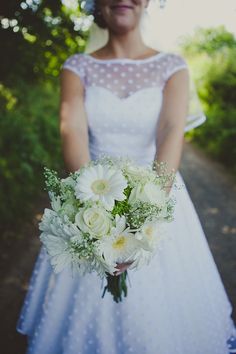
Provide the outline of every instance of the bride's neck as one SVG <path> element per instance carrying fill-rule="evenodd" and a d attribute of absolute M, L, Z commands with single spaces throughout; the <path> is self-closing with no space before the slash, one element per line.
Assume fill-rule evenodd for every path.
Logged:
<path fill-rule="evenodd" d="M 139 29 L 134 30 L 124 34 L 109 33 L 109 38 L 107 44 L 100 50 L 100 54 L 106 57 L 119 58 L 136 58 L 144 56 L 150 53 L 150 48 L 147 47 L 143 41 Z"/>

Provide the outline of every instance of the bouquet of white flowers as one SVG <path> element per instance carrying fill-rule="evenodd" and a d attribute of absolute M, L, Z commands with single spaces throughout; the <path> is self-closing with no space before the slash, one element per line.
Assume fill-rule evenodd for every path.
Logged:
<path fill-rule="evenodd" d="M 107 282 L 102 297 L 107 290 L 113 295 L 113 299 L 117 302 L 122 300 L 122 295 L 127 295 L 127 287 L 126 282 L 127 270 L 116 276 L 118 263 L 130 263 L 129 269 L 137 269 L 142 266 L 149 263 L 159 246 L 161 241 L 165 235 L 165 225 L 173 219 L 173 215 L 175 200 L 169 197 L 164 188 L 169 181 L 173 183 L 175 176 L 174 171 L 168 174 L 164 172 L 165 164 L 159 164 L 159 168 L 162 172 L 158 174 L 155 163 L 147 167 L 136 166 L 132 160 L 124 158 L 114 158 L 103 156 L 95 161 L 91 161 L 77 171 L 72 173 L 65 179 L 60 179 L 55 171 L 45 168 L 46 185 L 51 201 L 51 209 L 45 209 L 42 219 L 39 224 L 41 232 L 40 238 L 50 257 L 50 261 L 55 272 L 57 273 L 70 266 L 72 270 L 83 274 L 94 271 L 102 278 L 106 276 Z"/>

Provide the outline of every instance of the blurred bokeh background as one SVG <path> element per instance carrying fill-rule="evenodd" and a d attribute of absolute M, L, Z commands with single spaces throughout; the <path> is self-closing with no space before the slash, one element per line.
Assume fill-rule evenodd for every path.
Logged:
<path fill-rule="evenodd" d="M 72 54 L 84 51 L 88 37 L 92 16 L 86 16 L 77 0 L 56 1 L 52 0 L 2 0 L 0 7 L 0 40 L 1 46 L 0 67 L 0 218 L 1 272 L 3 289 L 1 293 L 1 310 L 3 315 L 11 309 L 10 317 L 4 325 L 7 343 L 13 337 L 16 344 L 6 349 L 5 354 L 23 353 L 24 344 L 20 338 L 16 340 L 14 330 L 15 321 L 28 284 L 28 280 L 39 247 L 37 225 L 43 209 L 47 206 L 48 200 L 44 189 L 43 166 L 55 169 L 63 174 L 63 166 L 58 121 L 59 97 L 59 74 L 62 63 Z M 161 50 L 178 49 L 187 61 L 196 85 L 198 94 L 207 119 L 204 124 L 186 134 L 186 146 L 181 169 L 206 233 L 210 245 L 231 300 L 236 306 L 235 267 L 236 225 L 235 217 L 236 203 L 236 30 L 236 2 L 231 0 L 220 1 L 206 0 L 168 0 L 165 8 L 159 11 L 159 23 L 153 25 L 153 31 L 160 34 L 157 38 Z"/>

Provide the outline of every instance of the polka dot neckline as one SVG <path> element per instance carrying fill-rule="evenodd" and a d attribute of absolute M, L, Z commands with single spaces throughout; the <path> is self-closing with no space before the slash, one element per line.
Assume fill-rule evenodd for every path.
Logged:
<path fill-rule="evenodd" d="M 175 55 L 170 52 L 159 52 L 154 55 L 141 59 L 121 58 L 101 59 L 93 57 L 90 53 L 77 53 L 68 58 L 62 68 L 67 68 L 79 76 L 85 88 L 92 87 L 100 87 L 111 90 L 110 91 L 121 99 L 127 98 L 138 90 L 157 86 L 162 90 L 169 75 L 173 73 L 177 68 L 187 67 L 184 61 L 179 55 Z"/>
<path fill-rule="evenodd" d="M 152 61 L 152 60 L 163 56 L 167 54 L 167 52 L 160 52 L 146 58 L 141 59 L 123 58 L 118 58 L 104 59 L 100 59 L 96 58 L 89 54 L 85 53 L 83 54 L 93 61 L 98 62 L 104 63 L 113 62 L 123 62 L 136 63 L 147 62 Z"/>

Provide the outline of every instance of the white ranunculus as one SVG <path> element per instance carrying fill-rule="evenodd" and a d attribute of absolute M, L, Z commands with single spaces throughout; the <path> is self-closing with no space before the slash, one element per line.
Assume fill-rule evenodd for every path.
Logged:
<path fill-rule="evenodd" d="M 95 201 L 100 201 L 104 207 L 108 210 L 113 210 L 115 200 L 121 201 L 125 199 L 124 190 L 127 186 L 127 182 L 121 171 L 107 165 L 104 166 L 100 164 L 89 167 L 82 172 L 77 179 L 77 182 L 75 186 L 75 196 L 82 201 L 86 201 L 90 200 Z"/>
<path fill-rule="evenodd" d="M 137 186 L 133 188 L 129 197 L 129 202 L 132 203 L 139 200 L 145 202 L 149 202 L 147 203 L 153 204 L 161 208 L 165 206 L 167 199 L 167 195 L 165 191 L 160 186 L 155 183 L 151 182 L 148 182 L 144 185 L 138 184 Z"/>
<path fill-rule="evenodd" d="M 84 208 L 79 211 L 75 216 L 75 224 L 83 231 L 88 233 L 92 236 L 96 238 L 100 238 L 104 235 L 105 235 L 109 234 L 112 224 L 112 222 L 110 214 L 104 209 L 100 207 L 96 206 L 93 207 L 85 208 Z"/>

